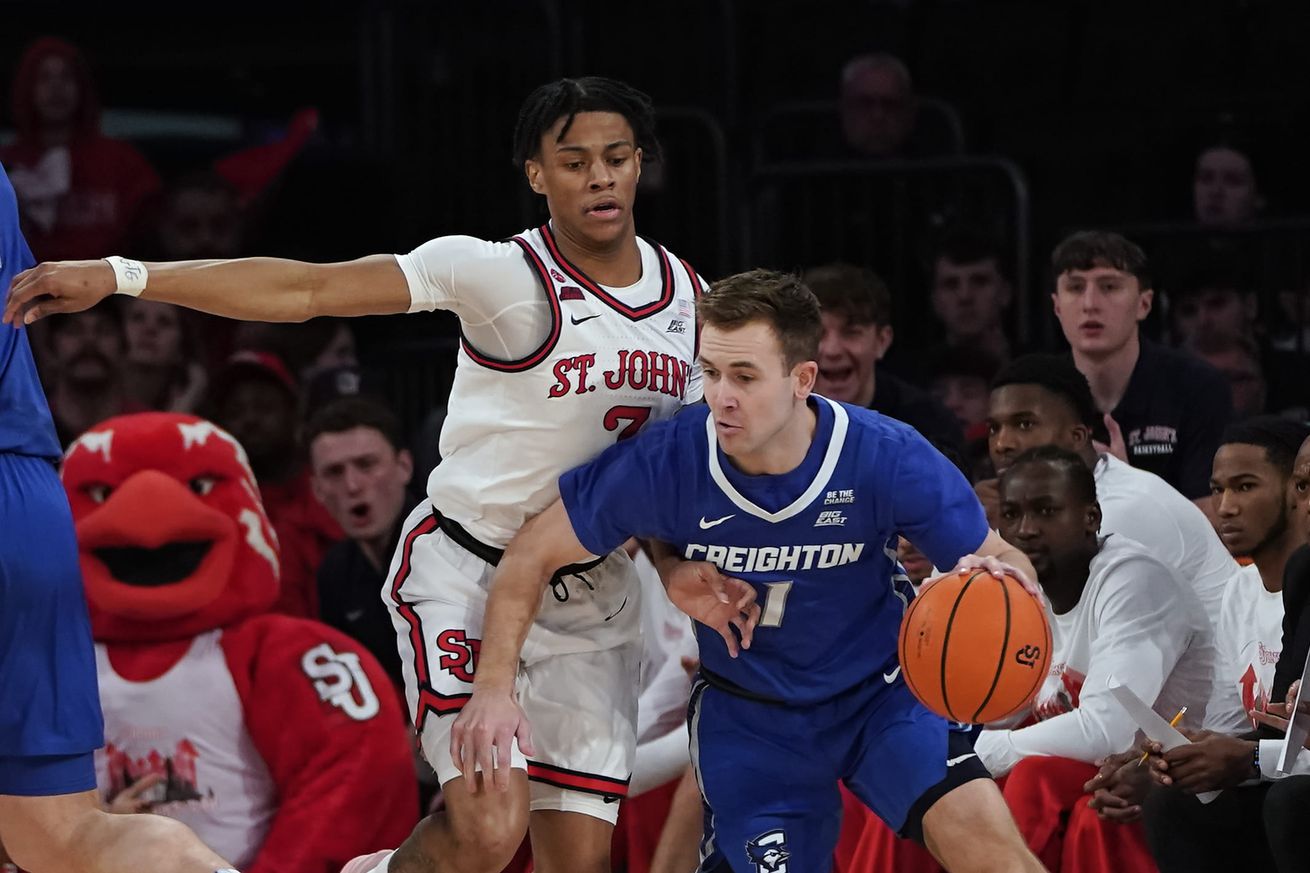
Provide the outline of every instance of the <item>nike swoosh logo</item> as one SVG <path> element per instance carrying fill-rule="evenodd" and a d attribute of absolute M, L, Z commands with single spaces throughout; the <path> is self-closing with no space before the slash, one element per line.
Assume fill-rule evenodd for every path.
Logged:
<path fill-rule="evenodd" d="M 977 757 L 975 753 L 967 753 L 969 754 L 962 755 L 955 758 L 948 759 L 946 763 L 948 767 L 952 767 L 968 759 Z"/>
<path fill-rule="evenodd" d="M 890 673 L 884 673 L 883 676 L 884 682 L 888 684 L 892 684 L 901 672 L 901 666 L 899 665 Z"/>
<path fill-rule="evenodd" d="M 571 322 L 573 325 L 577 325 L 589 320 L 600 317 L 600 314 L 593 314 L 580 318 L 573 316 L 571 318 Z"/>
<path fill-rule="evenodd" d="M 734 513 L 715 520 L 707 521 L 703 515 L 699 522 L 699 527 L 704 530 L 709 529 L 721 524 L 736 516 Z"/>
<path fill-rule="evenodd" d="M 347 621 L 356 621 L 363 617 L 364 613 L 363 609 L 355 610 L 346 611 L 344 616 Z"/>
<path fill-rule="evenodd" d="M 605 617 L 604 621 L 608 621 L 615 617 L 623 610 L 629 600 L 626 596 L 621 605 L 614 612 L 609 615 Z"/>

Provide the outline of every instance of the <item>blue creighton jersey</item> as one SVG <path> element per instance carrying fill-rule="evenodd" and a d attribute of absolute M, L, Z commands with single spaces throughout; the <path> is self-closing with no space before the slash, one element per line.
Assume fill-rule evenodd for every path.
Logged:
<path fill-rule="evenodd" d="M 815 396 L 810 403 L 819 418 L 814 439 L 802 464 L 787 474 L 751 476 L 738 472 L 719 448 L 709 407 L 695 407 L 611 447 L 594 460 L 560 477 L 561 496 L 579 541 L 594 554 L 604 555 L 633 535 L 668 541 L 688 560 L 706 560 L 756 587 L 763 612 L 750 649 L 733 660 L 715 630 L 696 625 L 703 667 L 747 693 L 798 705 L 832 698 L 882 670 L 893 670 L 899 625 L 912 590 L 896 562 L 897 534 L 907 536 L 937 567 L 949 567 L 982 544 L 989 530 L 975 493 L 959 471 L 910 427 L 872 411 Z"/>
<path fill-rule="evenodd" d="M 27 331 L 0 324 L 0 453 L 5 452 L 58 459 L 62 453 L 28 343 Z M 0 168 L 0 306 L 7 297 L 9 284 L 16 274 L 33 266 L 33 258 L 21 233 L 15 194 L 7 176 Z"/>

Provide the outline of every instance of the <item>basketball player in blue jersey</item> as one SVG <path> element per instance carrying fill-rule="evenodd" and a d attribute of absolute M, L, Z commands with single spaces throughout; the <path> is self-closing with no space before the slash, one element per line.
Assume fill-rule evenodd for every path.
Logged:
<path fill-rule="evenodd" d="M 979 567 L 1016 576 L 1033 592 L 1035 575 L 1026 557 L 988 529 L 980 504 L 958 470 L 909 427 L 873 412 L 812 395 L 821 322 L 816 298 L 793 276 L 756 270 L 717 282 L 697 307 L 703 327 L 700 354 L 708 406 L 691 408 L 561 477 L 561 499 L 525 526 L 509 545 L 493 581 L 474 693 L 453 729 L 452 756 L 463 750 L 463 767 L 490 770 L 531 732 L 513 696 L 520 649 L 553 569 L 603 553 L 633 535 L 668 543 L 688 562 L 703 562 L 755 586 L 762 608 L 757 628 L 734 659 L 733 603 L 708 603 L 712 594 L 668 586 L 674 603 L 711 624 L 697 624 L 702 667 L 689 708 L 693 760 L 707 807 L 701 870 L 705 873 L 808 873 L 829 870 L 840 821 L 839 779 L 900 835 L 922 841 L 949 871 L 1040 870 L 966 738 L 911 697 L 896 659 L 897 630 L 912 589 L 896 563 L 897 535 L 904 534 L 939 567 Z"/>
<path fill-rule="evenodd" d="M 135 873 L 146 870 L 210 873 L 227 865 L 178 821 L 153 815 L 112 815 L 101 810 L 97 796 L 93 752 L 103 744 L 103 725 L 98 695 L 96 666 L 71 514 L 55 467 L 62 455 L 24 330 L 0 326 L 0 865 L 9 859 L 31 873 L 77 870 L 92 873 Z M 0 281 L 6 289 L 12 277 L 34 261 L 21 235 L 15 194 L 7 176 L 0 168 Z"/>

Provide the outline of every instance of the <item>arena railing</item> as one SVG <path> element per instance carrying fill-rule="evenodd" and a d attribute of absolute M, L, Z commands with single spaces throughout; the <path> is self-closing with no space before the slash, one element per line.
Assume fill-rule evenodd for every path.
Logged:
<path fill-rule="evenodd" d="M 902 307 L 902 315 L 913 318 L 927 311 L 922 298 L 909 298 L 913 289 L 926 288 L 926 257 L 933 239 L 946 227 L 964 226 L 983 231 L 1006 242 L 1011 254 L 1015 299 L 1011 310 L 1016 340 L 1027 345 L 1033 334 L 1030 197 L 1026 177 L 1016 163 L 1002 157 L 960 156 L 911 160 L 770 163 L 758 167 L 751 180 L 750 197 L 743 200 L 740 224 L 746 263 L 792 270 L 842 259 L 874 268 L 889 284 Z"/>

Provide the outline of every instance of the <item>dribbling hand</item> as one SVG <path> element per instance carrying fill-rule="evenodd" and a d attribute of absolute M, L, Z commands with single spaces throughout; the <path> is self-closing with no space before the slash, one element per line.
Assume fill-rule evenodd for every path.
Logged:
<path fill-rule="evenodd" d="M 17 274 L 11 283 L 2 319 L 3 323 L 18 326 L 30 324 L 51 314 L 76 312 L 88 309 L 115 292 L 117 285 L 114 270 L 104 259 L 43 263 Z"/>
<path fill-rule="evenodd" d="M 966 555 L 961 557 L 952 571 L 924 582 L 921 588 L 931 585 L 939 579 L 967 571 L 980 569 L 988 572 L 999 580 L 1007 575 L 1018 581 L 1025 590 L 1040 601 L 1044 602 L 1042 589 L 1023 570 L 990 556 Z"/>
<path fill-rule="evenodd" d="M 526 756 L 535 755 L 529 722 L 512 693 L 493 689 L 479 689 L 475 687 L 474 692 L 457 717 L 452 728 L 450 751 L 452 759 L 464 777 L 466 789 L 472 794 L 477 794 L 481 786 L 476 774 L 480 768 L 484 779 L 501 791 L 508 790 L 514 742 L 517 738 L 519 750 Z"/>

